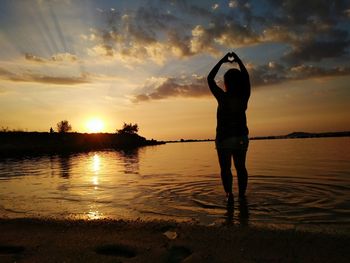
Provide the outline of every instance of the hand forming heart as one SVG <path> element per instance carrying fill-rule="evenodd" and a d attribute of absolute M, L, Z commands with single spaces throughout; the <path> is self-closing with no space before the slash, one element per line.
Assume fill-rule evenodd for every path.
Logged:
<path fill-rule="evenodd" d="M 234 56 L 233 55 L 229 55 L 227 58 L 230 63 L 234 62 Z"/>

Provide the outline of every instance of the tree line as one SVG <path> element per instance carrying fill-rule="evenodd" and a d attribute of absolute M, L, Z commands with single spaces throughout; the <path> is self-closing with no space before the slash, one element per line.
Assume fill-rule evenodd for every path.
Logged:
<path fill-rule="evenodd" d="M 129 123 L 125 123 L 125 121 L 121 129 L 117 129 L 116 132 L 118 134 L 137 134 L 139 130 L 138 124 Z M 57 123 L 57 132 L 60 133 L 66 133 L 72 130 L 72 127 L 70 123 L 66 120 L 63 120 Z M 50 133 L 53 133 L 54 131 L 51 126 L 50 131 Z"/>

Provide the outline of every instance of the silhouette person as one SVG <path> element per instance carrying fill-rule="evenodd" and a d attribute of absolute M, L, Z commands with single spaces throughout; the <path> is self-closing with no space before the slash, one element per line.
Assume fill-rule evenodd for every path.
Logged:
<path fill-rule="evenodd" d="M 209 87 L 212 93 L 218 102 L 217 115 L 216 140 L 215 141 L 221 172 L 221 177 L 226 196 L 228 203 L 233 203 L 231 161 L 232 157 L 237 174 L 239 194 L 240 197 L 244 197 L 246 191 L 248 179 L 248 174 L 245 163 L 249 140 L 248 139 L 248 130 L 246 116 L 246 111 L 248 102 L 250 95 L 250 82 L 248 72 L 239 57 L 233 52 L 226 54 L 213 68 L 210 72 L 207 78 Z M 239 69 L 233 68 L 229 69 L 224 75 L 224 84 L 225 90 L 221 89 L 215 82 L 215 77 L 223 63 L 234 63 L 238 63 Z"/>

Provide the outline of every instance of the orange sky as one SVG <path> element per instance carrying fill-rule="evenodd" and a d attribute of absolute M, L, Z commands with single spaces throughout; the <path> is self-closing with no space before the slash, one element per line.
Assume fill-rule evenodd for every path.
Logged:
<path fill-rule="evenodd" d="M 317 6 L 306 4 L 301 11 L 289 1 L 281 1 L 280 5 L 265 1 L 276 11 L 272 16 L 261 1 L 247 1 L 244 5 L 238 1 L 136 1 L 128 2 L 98 1 L 31 1 L 1 1 L 0 6 L 3 14 L 0 19 L 0 127 L 33 131 L 47 131 L 61 120 L 68 120 L 75 131 L 82 132 L 93 131 L 86 126 L 93 119 L 102 120 L 104 132 L 113 132 L 127 122 L 137 123 L 144 137 L 164 140 L 197 138 L 201 139 L 214 138 L 216 121 L 216 101 L 208 91 L 205 78 L 213 65 L 227 52 L 233 50 L 242 58 L 250 73 L 253 89 L 247 114 L 250 136 L 286 134 L 295 131 L 317 132 L 350 130 L 349 112 L 350 84 L 349 49 L 349 9 L 320 2 Z M 218 74 L 218 82 L 223 74 L 231 65 L 225 65 Z"/>

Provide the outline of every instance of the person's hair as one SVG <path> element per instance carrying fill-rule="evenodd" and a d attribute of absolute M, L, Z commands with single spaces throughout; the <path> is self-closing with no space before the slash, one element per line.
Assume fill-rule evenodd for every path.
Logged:
<path fill-rule="evenodd" d="M 242 85 L 242 76 L 241 71 L 235 68 L 231 68 L 233 69 L 229 69 L 224 75 L 224 83 L 226 91 L 227 92 L 233 95 L 239 96 L 243 88 Z"/>

